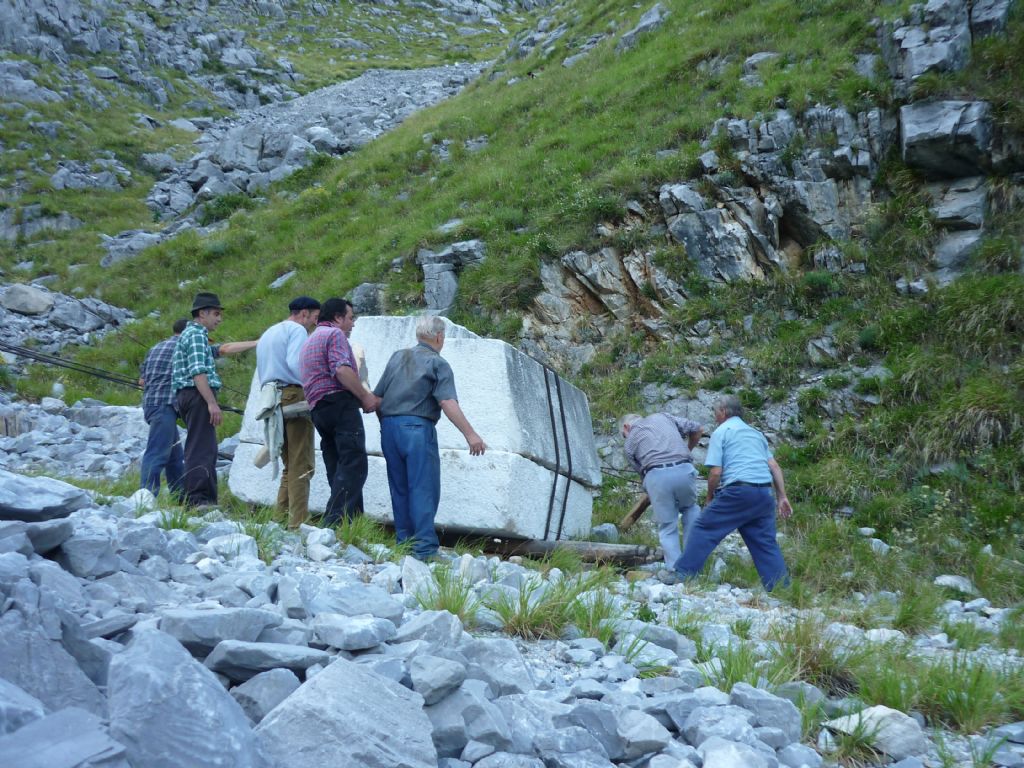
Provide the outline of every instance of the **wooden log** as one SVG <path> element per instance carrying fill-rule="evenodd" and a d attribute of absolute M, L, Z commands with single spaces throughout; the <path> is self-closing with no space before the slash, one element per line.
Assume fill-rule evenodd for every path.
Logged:
<path fill-rule="evenodd" d="M 642 545 L 566 540 L 557 541 L 539 540 L 518 541 L 512 540 L 491 540 L 488 545 L 488 550 L 506 557 L 516 555 L 533 557 L 538 556 L 542 557 L 560 548 L 574 552 L 582 559 L 589 562 L 612 563 L 623 565 L 641 564 L 649 561 L 657 554 L 652 548 Z"/>
<path fill-rule="evenodd" d="M 650 506 L 650 497 L 644 492 L 627 515 L 623 518 L 618 527 L 620 532 L 624 532 L 631 528 L 642 515 L 645 510 Z"/>

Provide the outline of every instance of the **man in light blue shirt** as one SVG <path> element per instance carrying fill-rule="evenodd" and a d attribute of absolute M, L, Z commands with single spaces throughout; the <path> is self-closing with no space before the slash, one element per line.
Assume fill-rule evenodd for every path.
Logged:
<path fill-rule="evenodd" d="M 709 468 L 707 504 L 686 539 L 684 550 L 674 568 L 681 578 L 691 578 L 700 572 L 707 558 L 722 539 L 734 530 L 739 531 L 750 553 L 765 588 L 771 591 L 778 582 L 788 582 L 786 566 L 776 539 L 775 515 L 787 519 L 793 512 L 786 494 L 783 475 L 763 434 L 742 421 L 742 406 L 737 396 L 729 395 L 719 399 L 713 410 L 718 426 L 712 434 L 705 462 Z"/>

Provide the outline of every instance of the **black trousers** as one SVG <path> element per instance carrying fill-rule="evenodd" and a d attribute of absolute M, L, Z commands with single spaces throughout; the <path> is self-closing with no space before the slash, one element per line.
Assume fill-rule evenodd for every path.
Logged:
<path fill-rule="evenodd" d="M 365 444 L 365 433 L 358 399 L 349 392 L 336 392 L 325 397 L 316 404 L 311 413 L 313 423 L 321 439 L 320 445 L 331 493 L 323 518 L 323 524 L 336 524 L 344 517 L 351 519 L 363 511 L 362 491 L 368 474 L 368 465 Z"/>
<path fill-rule="evenodd" d="M 184 448 L 184 472 L 181 483 L 183 503 L 193 505 L 217 502 L 217 481 L 216 466 L 218 447 L 215 427 L 211 424 L 208 408 L 206 402 L 196 388 L 190 387 L 179 390 L 176 397 L 177 410 L 185 424 L 187 432 Z"/>

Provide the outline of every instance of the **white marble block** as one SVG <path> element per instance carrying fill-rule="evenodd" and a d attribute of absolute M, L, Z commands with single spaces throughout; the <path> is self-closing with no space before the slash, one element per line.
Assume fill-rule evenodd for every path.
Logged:
<path fill-rule="evenodd" d="M 578 483 L 570 482 L 568 495 L 565 499 L 565 478 L 516 454 L 489 451 L 482 457 L 473 457 L 465 450 L 441 449 L 441 494 L 436 523 L 439 527 L 468 534 L 506 536 L 533 539 L 573 538 L 589 534 L 591 524 L 592 490 Z M 229 477 L 229 486 L 232 493 L 245 501 L 270 505 L 275 502 L 279 481 L 273 478 L 270 464 L 258 469 L 252 462 L 262 445 L 242 442 L 237 449 Z M 368 479 L 364 487 L 365 514 L 381 523 L 393 525 L 385 462 L 380 455 L 369 455 Z M 321 455 L 317 450 L 309 503 L 311 513 L 323 512 L 329 497 L 329 488 Z M 552 483 L 557 476 L 558 480 L 552 504 Z"/>
<path fill-rule="evenodd" d="M 504 341 L 482 338 L 447 320 L 446 341 L 441 353 L 453 368 L 459 403 L 471 423 L 489 447 L 484 457 L 469 457 L 464 437 L 443 415 L 437 427 L 442 460 L 442 492 L 437 525 L 460 531 L 541 539 L 556 539 L 563 506 L 565 476 L 571 477 L 560 537 L 575 536 L 589 532 L 593 489 L 602 482 L 586 395 Z M 254 377 L 230 481 L 232 491 L 248 501 L 271 504 L 276 497 L 276 484 L 268 467 L 258 471 L 250 462 L 263 440 L 262 424 L 254 419 L 254 399 L 259 387 Z M 364 347 L 370 384 L 375 385 L 393 351 L 415 344 L 416 317 L 360 317 L 354 328 L 351 340 Z M 381 455 L 378 418 L 372 414 L 363 416 L 371 470 L 363 495 L 369 516 L 391 523 L 389 494 Z M 321 511 L 328 497 L 326 480 L 319 456 L 310 502 L 311 509 Z M 553 505 L 550 496 L 556 472 L 560 478 Z M 553 507 L 549 524 L 548 507 Z"/>

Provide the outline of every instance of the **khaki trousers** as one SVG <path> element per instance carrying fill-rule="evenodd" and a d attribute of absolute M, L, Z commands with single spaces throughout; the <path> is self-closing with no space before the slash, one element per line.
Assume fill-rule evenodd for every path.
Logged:
<path fill-rule="evenodd" d="M 290 418 L 284 421 L 284 441 L 282 449 L 283 470 L 277 498 L 277 509 L 288 516 L 288 528 L 294 529 L 307 520 L 310 484 L 314 469 L 314 427 L 309 417 Z M 302 387 L 298 385 L 289 385 L 281 389 L 281 405 L 285 406 L 300 402 L 305 399 Z"/>

